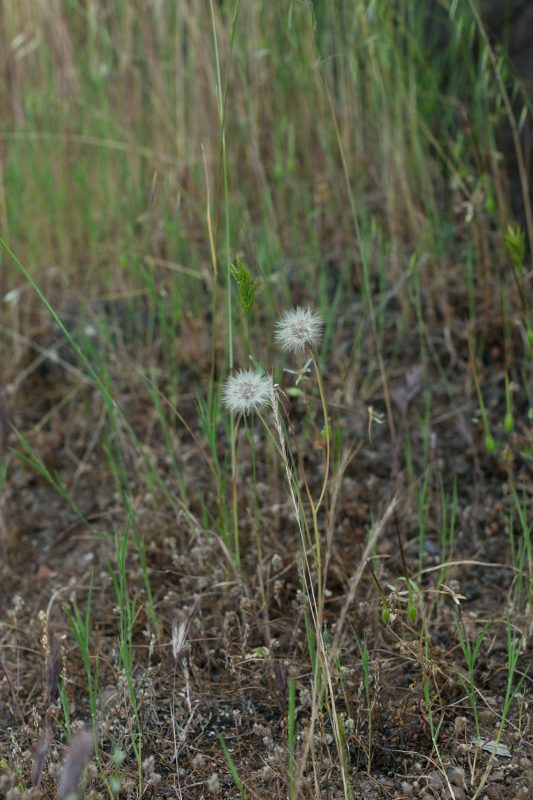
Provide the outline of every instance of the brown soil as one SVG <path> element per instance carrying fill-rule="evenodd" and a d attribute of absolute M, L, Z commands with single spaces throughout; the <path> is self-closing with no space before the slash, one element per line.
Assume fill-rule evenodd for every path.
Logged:
<path fill-rule="evenodd" d="M 487 742 L 496 738 L 507 683 L 506 611 L 523 646 L 516 669 L 525 675 L 531 662 L 531 621 L 524 597 L 516 604 L 517 574 L 511 563 L 508 529 L 512 506 L 511 480 L 530 507 L 533 488 L 525 450 L 528 444 L 526 397 L 518 389 L 514 397 L 516 428 L 510 436 L 495 428 L 499 452 L 486 455 L 468 356 L 467 336 L 458 324 L 442 333 L 437 324 L 431 336 L 444 373 L 422 355 L 414 337 L 388 375 L 397 436 L 393 442 L 389 424 L 373 424 L 369 439 L 367 406 L 385 412 L 384 392 L 360 379 L 373 364 L 370 352 L 352 376 L 349 367 L 350 339 L 345 336 L 327 376 L 333 426 L 357 451 L 346 468 L 338 499 L 328 573 L 326 627 L 331 640 L 370 527 L 396 495 L 397 510 L 383 531 L 350 605 L 341 648 L 343 683 L 336 674 L 336 709 L 345 715 L 347 756 L 355 797 L 380 798 L 529 798 L 533 792 L 531 737 L 531 675 L 526 676 L 515 699 L 484 789 L 476 795 L 491 753 L 473 746 L 474 720 L 460 677 L 466 674 L 453 616 L 459 611 L 471 640 L 491 621 L 476 667 L 480 727 Z M 216 734 L 223 734 L 249 798 L 285 798 L 287 790 L 289 681 L 296 679 L 297 753 L 310 717 L 311 666 L 306 629 L 306 599 L 301 589 L 300 546 L 282 478 L 260 425 L 252 425 L 256 442 L 258 518 L 251 513 L 251 462 L 246 436 L 239 441 L 239 496 L 242 531 L 242 575 L 234 568 L 215 526 L 215 495 L 210 471 L 196 443 L 177 419 L 171 430 L 177 469 L 169 461 L 153 404 L 124 354 L 113 367 L 116 398 L 162 478 L 171 498 L 143 478 L 143 459 L 119 429 L 139 532 L 144 538 L 159 632 L 150 623 L 139 557 L 130 545 L 128 575 L 131 595 L 137 593 L 133 673 L 144 737 L 145 798 L 238 796 Z M 103 771 L 111 780 L 113 746 L 124 751 L 122 797 L 136 797 L 137 775 L 130 734 L 134 722 L 117 658 L 118 613 L 108 563 L 115 560 L 114 532 L 126 529 L 126 513 L 104 451 L 105 407 L 92 383 L 47 361 L 15 389 L 16 375 L 8 372 L 4 391 L 9 417 L 52 474 L 59 476 L 86 522 L 39 473 L 15 454 L 25 448 L 10 430 L 4 456 L 10 463 L 1 505 L 0 630 L 0 795 L 14 798 L 13 787 L 31 786 L 31 771 L 41 772 L 35 797 L 52 798 L 67 746 L 54 680 L 53 638 L 59 642 L 72 723 L 75 729 L 91 724 L 85 668 L 64 611 L 75 600 L 83 614 L 92 582 L 91 654 L 99 663 L 98 712 Z M 329 708 L 325 703 L 317 722 L 313 762 L 308 760 L 301 797 L 341 798 L 343 791 Z M 313 491 L 321 484 L 323 455 L 320 439 L 309 432 L 309 414 L 320 428 L 319 406 L 311 384 L 303 383 L 304 397 L 286 402 L 294 436 Z M 486 330 L 486 362 L 479 365 L 479 378 L 491 419 L 503 421 L 505 411 L 502 355 L 497 331 Z M 443 588 L 440 584 L 440 476 L 449 497 L 456 479 L 458 492 L 456 538 Z M 418 519 L 415 484 L 406 466 L 406 441 L 411 441 L 412 473 L 421 482 L 427 445 L 431 468 L 423 574 L 418 575 Z M 205 391 L 192 370 L 184 381 L 178 409 L 204 446 L 195 403 L 196 393 Z M 416 620 L 409 619 L 401 595 L 406 567 L 420 589 Z M 358 640 L 366 640 L 370 654 L 370 715 L 367 706 Z M 172 625 L 186 624 L 186 641 L 177 662 L 173 658 Z M 40 770 L 35 753 L 48 727 L 51 738 Z M 398 614 L 386 625 L 380 591 Z M 431 723 L 438 727 L 438 742 L 445 778 L 431 739 Z M 424 681 L 430 682 L 431 720 L 424 700 Z M 223 461 L 228 445 L 221 425 L 219 455 Z M 424 403 L 428 385 L 433 389 L 429 417 Z M 88 787 L 104 789 L 89 769 Z M 339 332 L 350 327 L 348 314 L 338 320 Z"/>

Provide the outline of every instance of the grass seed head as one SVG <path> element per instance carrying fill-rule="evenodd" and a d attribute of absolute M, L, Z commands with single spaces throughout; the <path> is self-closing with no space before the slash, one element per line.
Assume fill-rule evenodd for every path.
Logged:
<path fill-rule="evenodd" d="M 249 369 L 235 372 L 225 382 L 222 395 L 224 404 L 233 413 L 249 414 L 260 410 L 271 402 L 273 387 L 272 379 L 260 370 Z"/>
<path fill-rule="evenodd" d="M 276 339 L 282 350 L 298 354 L 302 354 L 307 348 L 316 348 L 321 339 L 324 320 L 318 313 L 307 307 L 298 307 L 285 311 L 276 325 Z"/>
<path fill-rule="evenodd" d="M 174 622 L 172 626 L 172 649 L 174 661 L 177 662 L 181 655 L 187 638 L 187 621 L 181 621 L 180 623 Z"/>

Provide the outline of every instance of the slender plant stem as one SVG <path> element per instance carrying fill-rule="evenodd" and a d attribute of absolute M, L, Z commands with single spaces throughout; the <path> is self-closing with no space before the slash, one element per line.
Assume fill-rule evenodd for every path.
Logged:
<path fill-rule="evenodd" d="M 232 430 L 231 462 L 232 480 L 232 511 L 233 533 L 233 543 L 234 555 L 237 567 L 240 567 L 240 553 L 239 530 L 238 505 L 237 500 L 237 439 L 239 426 L 243 415 L 240 413 Z"/>
<path fill-rule="evenodd" d="M 320 369 L 314 351 L 311 349 L 310 355 L 315 369 L 321 402 L 324 420 L 324 432 L 326 456 L 325 457 L 324 476 L 322 488 L 317 502 L 315 508 L 317 513 L 323 501 L 327 487 L 329 478 L 330 462 L 330 431 L 327 405 L 323 383 Z"/>

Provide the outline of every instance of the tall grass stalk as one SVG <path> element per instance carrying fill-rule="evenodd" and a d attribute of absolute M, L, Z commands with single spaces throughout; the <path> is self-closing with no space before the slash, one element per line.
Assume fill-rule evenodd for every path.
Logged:
<path fill-rule="evenodd" d="M 427 512 L 429 491 L 430 479 L 430 467 L 428 466 L 425 471 L 424 476 L 422 480 L 417 487 L 417 501 L 418 523 L 418 556 L 420 569 L 423 568 L 425 553 L 427 526 Z"/>
<path fill-rule="evenodd" d="M 223 752 L 227 765 L 232 776 L 233 780 L 242 800 L 247 800 L 247 794 L 245 790 L 236 765 L 223 737 L 222 733 L 217 733 L 217 737 Z"/>
<path fill-rule="evenodd" d="M 317 589 L 319 594 L 315 593 L 312 567 L 307 555 L 307 526 L 305 512 L 292 470 L 288 454 L 284 428 L 281 418 L 277 390 L 273 388 L 271 401 L 272 419 L 288 487 L 289 495 L 300 535 L 302 545 L 303 575 L 305 589 L 308 600 L 308 606 L 313 625 L 308 627 L 308 634 L 316 645 L 316 650 L 311 641 L 310 651 L 312 660 L 315 652 L 312 689 L 312 708 L 308 731 L 300 758 L 300 763 L 294 787 L 297 796 L 301 785 L 309 751 L 313 744 L 315 728 L 319 710 L 322 704 L 323 685 L 327 690 L 334 735 L 341 766 L 341 771 L 345 796 L 350 799 L 353 794 L 347 767 L 346 754 L 341 716 L 337 712 L 331 665 L 331 658 L 326 649 L 323 636 L 323 620 L 324 606 L 322 580 L 322 567 L 317 503 L 313 501 L 306 479 L 304 477 L 313 520 L 314 542 L 314 557 L 318 572 Z M 324 497 L 326 481 L 324 483 L 319 496 L 320 503 Z M 327 422 L 328 417 L 324 396 L 323 400 L 324 416 Z M 327 465 L 329 469 L 329 450 Z"/>
<path fill-rule="evenodd" d="M 363 679 L 363 685 L 365 697 L 367 713 L 367 745 L 366 749 L 367 771 L 370 776 L 371 770 L 373 756 L 373 728 L 372 723 L 373 713 L 373 703 L 370 679 L 370 654 L 366 640 L 361 641 L 357 638 L 357 642 L 360 654 Z"/>
<path fill-rule="evenodd" d="M 461 648 L 467 665 L 468 681 L 465 680 L 459 672 L 458 677 L 466 692 L 473 715 L 476 735 L 479 740 L 480 734 L 480 727 L 477 700 L 477 695 L 475 669 L 476 662 L 481 646 L 490 626 L 490 622 L 486 622 L 473 644 L 471 642 L 466 631 L 463 619 L 456 614 L 455 622 Z"/>
<path fill-rule="evenodd" d="M 128 582 L 127 559 L 130 526 L 132 526 L 133 515 L 131 511 L 123 534 L 115 536 L 115 567 L 108 563 L 108 569 L 116 597 L 119 617 L 118 662 L 121 676 L 125 681 L 125 686 L 133 720 L 128 720 L 130 739 L 137 764 L 138 787 L 139 797 L 142 793 L 142 758 L 143 728 L 137 701 L 137 690 L 134 675 L 134 662 L 133 633 L 138 611 L 136 594 L 131 598 Z"/>
<path fill-rule="evenodd" d="M 297 796 L 295 793 L 296 788 L 295 779 L 295 733 L 296 711 L 295 699 L 296 695 L 296 681 L 292 677 L 289 682 L 288 717 L 288 749 L 289 753 L 288 770 L 289 800 L 296 800 Z"/>
<path fill-rule="evenodd" d="M 481 795 L 492 770 L 496 764 L 494 756 L 497 752 L 503 736 L 511 707 L 516 696 L 525 681 L 528 677 L 527 673 L 522 673 L 517 681 L 516 677 L 518 672 L 518 661 L 520 656 L 525 648 L 525 637 L 521 634 L 517 635 L 507 609 L 505 621 L 507 650 L 507 676 L 505 694 L 503 701 L 503 706 L 498 723 L 498 733 L 495 740 L 491 745 L 492 754 L 482 775 L 476 791 L 473 796 L 473 800 L 477 800 Z"/>
<path fill-rule="evenodd" d="M 527 607 L 530 611 L 533 606 L 533 522 L 528 516 L 528 503 L 525 492 L 521 501 L 518 496 L 514 485 L 512 485 L 513 504 L 516 517 L 512 513 L 509 527 L 510 531 L 513 562 L 518 570 L 518 584 L 519 590 L 515 595 L 519 608 L 520 590 L 522 582 L 525 579 Z M 521 537 L 518 545 L 514 533 L 514 518 L 518 519 Z"/>
<path fill-rule="evenodd" d="M 225 80 L 223 85 L 222 81 L 215 12 L 213 0 L 209 1 L 216 69 L 216 82 L 217 100 L 220 129 L 220 147 L 224 202 L 226 261 L 226 313 L 228 362 L 230 371 L 233 369 L 234 361 L 232 295 L 232 272 L 229 186 L 229 176 L 226 143 L 226 109 L 228 86 L 240 4 L 240 0 L 236 0 L 231 28 Z M 237 471 L 236 440 L 234 436 L 230 438 L 232 482 L 232 502 L 233 550 L 237 565 L 240 566 L 239 532 L 238 511 L 236 493 L 236 477 Z"/>
<path fill-rule="evenodd" d="M 94 666 L 90 648 L 91 634 L 91 611 L 93 584 L 91 580 L 87 596 L 85 614 L 82 615 L 76 602 L 70 607 L 65 605 L 65 613 L 68 621 L 77 643 L 84 667 L 87 684 L 89 704 L 94 738 L 97 743 L 97 704 L 99 681 L 99 665 L 98 654 L 94 658 Z"/>
<path fill-rule="evenodd" d="M 439 573 L 439 585 L 446 583 L 447 580 L 448 570 L 444 563 L 452 560 L 455 541 L 458 501 L 457 490 L 457 480 L 454 476 L 451 498 L 446 493 L 442 477 L 440 475 L 440 505 L 441 509 L 440 520 L 441 537 L 440 546 L 440 558 L 443 565 Z"/>
<path fill-rule="evenodd" d="M 158 635 L 160 631 L 160 626 L 155 609 L 152 587 L 151 583 L 145 542 L 137 523 L 136 516 L 133 508 L 130 504 L 128 508 L 128 513 L 133 530 L 133 537 L 135 548 L 141 569 L 142 576 L 146 597 L 147 615 L 155 634 Z"/>
<path fill-rule="evenodd" d="M 439 735 L 441 727 L 444 722 L 444 713 L 437 724 L 433 712 L 433 695 L 430 678 L 432 667 L 432 662 L 429 644 L 430 640 L 427 628 L 427 621 L 424 620 L 423 642 L 424 652 L 424 658 L 422 680 L 422 694 L 430 733 L 434 751 L 442 774 L 451 798 L 454 800 L 456 795 L 453 790 L 443 761 L 439 743 Z"/>

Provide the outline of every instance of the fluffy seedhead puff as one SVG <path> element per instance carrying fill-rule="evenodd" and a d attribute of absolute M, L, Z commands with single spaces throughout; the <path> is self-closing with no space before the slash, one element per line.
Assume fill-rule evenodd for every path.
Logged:
<path fill-rule="evenodd" d="M 261 371 L 252 369 L 236 371 L 225 382 L 222 396 L 225 406 L 234 413 L 249 414 L 260 410 L 271 402 L 273 387 L 272 379 Z"/>
<path fill-rule="evenodd" d="M 276 339 L 282 350 L 295 353 L 301 354 L 308 348 L 315 348 L 320 341 L 324 322 L 321 316 L 308 307 L 296 307 L 285 312 L 281 318 L 276 324 Z"/>

